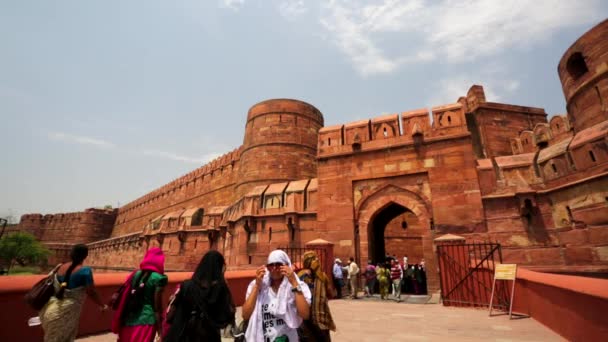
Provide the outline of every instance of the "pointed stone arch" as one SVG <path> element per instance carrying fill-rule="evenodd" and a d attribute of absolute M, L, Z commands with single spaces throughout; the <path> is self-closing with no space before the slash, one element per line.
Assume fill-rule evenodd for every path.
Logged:
<path fill-rule="evenodd" d="M 370 249 L 370 239 L 375 232 L 374 223 L 377 219 L 383 222 L 397 214 L 402 210 L 410 212 L 416 216 L 421 233 L 420 239 L 422 254 L 426 262 L 426 268 L 427 288 L 430 294 L 439 291 L 439 276 L 437 272 L 436 259 L 433 249 L 432 213 L 431 200 L 424 195 L 410 188 L 403 188 L 393 184 L 388 184 L 358 201 L 355 207 L 355 238 L 356 254 L 360 261 L 362 266 L 365 266 L 370 258 L 370 253 L 377 253 L 374 246 Z M 415 263 L 419 260 L 409 260 Z M 385 215 L 384 217 L 377 215 Z"/>

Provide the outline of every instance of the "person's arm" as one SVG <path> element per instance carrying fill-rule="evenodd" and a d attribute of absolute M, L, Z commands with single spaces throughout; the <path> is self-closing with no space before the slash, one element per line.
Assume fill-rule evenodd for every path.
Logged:
<path fill-rule="evenodd" d="M 256 277 L 251 289 L 249 295 L 246 300 L 242 307 L 242 316 L 244 320 L 249 320 L 255 308 L 257 302 L 258 294 L 261 288 L 262 284 L 262 280 L 264 276 L 266 271 L 264 266 L 262 266 L 256 270 Z"/>
<path fill-rule="evenodd" d="M 102 302 L 101 298 L 96 290 L 94 283 L 92 271 L 88 270 L 87 269 L 87 274 L 85 275 L 86 283 L 86 290 L 85 290 L 87 295 L 93 302 L 97 304 L 100 310 L 104 311 L 108 309 L 108 305 Z"/>
<path fill-rule="evenodd" d="M 305 320 L 309 319 L 310 313 L 310 306 L 305 297 L 303 291 L 295 291 L 295 300 L 297 311 L 299 316 Z M 287 266 L 282 266 L 282 272 L 284 276 L 286 276 L 292 287 L 292 288 L 296 288 L 300 284 L 296 276 L 291 267 Z M 301 286 L 306 286 L 303 282 Z"/>
<path fill-rule="evenodd" d="M 86 293 L 91 300 L 98 305 L 99 309 L 103 311 L 107 309 L 108 308 L 107 304 L 104 304 L 101 299 L 93 284 L 92 284 L 86 287 Z"/>

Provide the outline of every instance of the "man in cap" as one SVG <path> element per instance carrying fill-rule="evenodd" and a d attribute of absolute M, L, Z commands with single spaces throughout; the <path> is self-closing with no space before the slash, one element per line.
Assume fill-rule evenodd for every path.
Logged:
<path fill-rule="evenodd" d="M 333 272 L 333 280 L 334 286 L 336 290 L 337 296 L 338 299 L 342 298 L 342 287 L 344 286 L 343 277 L 342 261 L 338 258 L 336 258 L 334 264 L 332 274 Z"/>

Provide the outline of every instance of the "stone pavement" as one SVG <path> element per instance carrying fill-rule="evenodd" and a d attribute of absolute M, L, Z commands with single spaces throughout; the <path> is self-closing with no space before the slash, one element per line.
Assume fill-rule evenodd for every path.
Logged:
<path fill-rule="evenodd" d="M 398 303 L 392 300 L 382 301 L 377 298 L 367 298 L 354 300 L 346 299 L 330 301 L 330 307 L 338 328 L 336 332 L 332 332 L 332 341 L 341 342 L 359 341 L 363 342 L 382 341 L 390 342 L 395 341 L 494 341 L 498 342 L 519 341 L 565 341 L 561 337 L 531 318 L 509 320 L 508 315 L 488 317 L 488 311 L 480 309 L 445 307 L 440 304 L 407 304 L 408 299 Z M 115 334 L 105 334 L 81 339 L 80 342 L 105 342 L 116 341 Z M 416 298 L 411 298 L 409 302 L 416 301 Z M 240 309 L 237 314 L 240 319 Z M 232 339 L 223 339 L 224 342 Z"/>

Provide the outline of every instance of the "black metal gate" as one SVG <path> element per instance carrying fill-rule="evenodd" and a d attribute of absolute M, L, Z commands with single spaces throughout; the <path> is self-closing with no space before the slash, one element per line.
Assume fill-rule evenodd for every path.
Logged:
<path fill-rule="evenodd" d="M 439 264 L 442 299 L 444 306 L 460 306 L 489 307 L 494 274 L 494 264 L 502 262 L 501 246 L 497 243 L 458 243 L 454 244 L 437 245 L 438 266 Z M 504 282 L 498 282 L 496 286 L 493 307 L 502 310 L 509 310 L 509 290 Z"/>
<path fill-rule="evenodd" d="M 318 256 L 321 268 L 326 274 L 331 274 L 331 269 L 327 270 L 327 260 L 326 251 L 324 248 L 312 247 L 279 247 L 279 249 L 285 251 L 290 258 L 293 265 L 296 271 L 301 269 L 303 266 L 303 254 L 308 251 L 314 251 Z"/>

